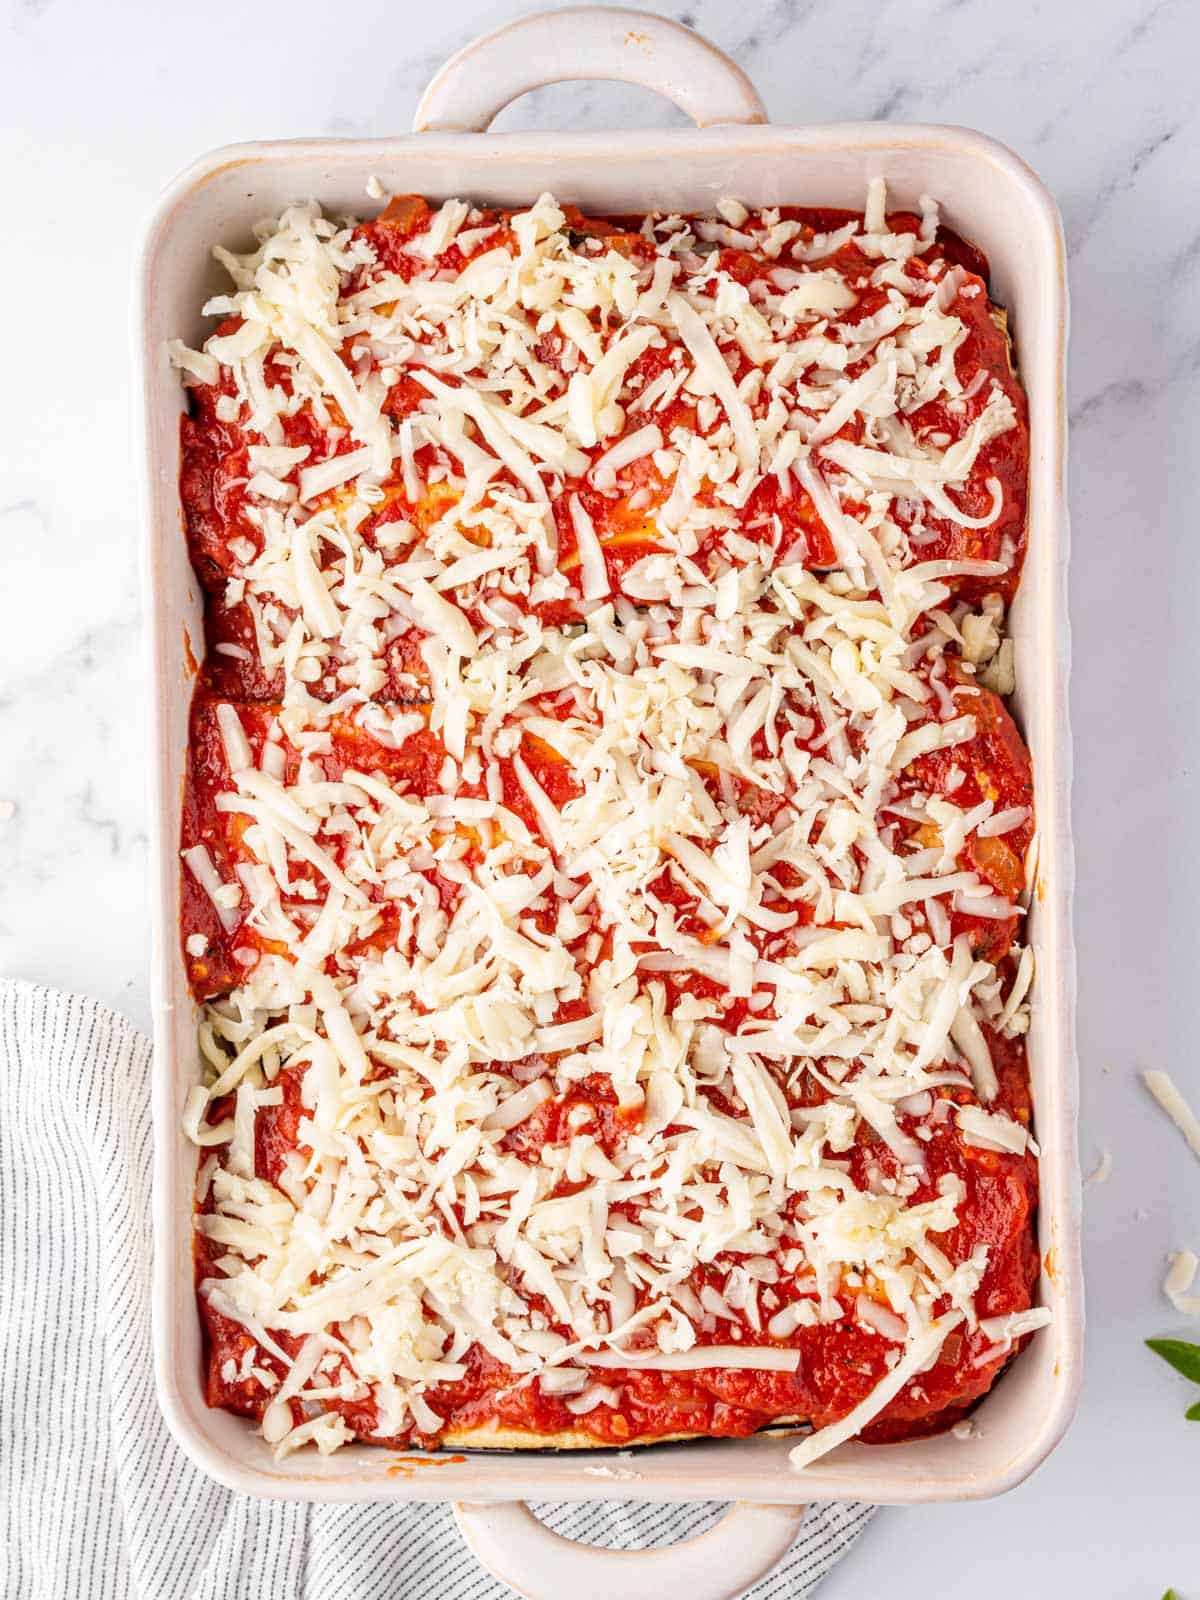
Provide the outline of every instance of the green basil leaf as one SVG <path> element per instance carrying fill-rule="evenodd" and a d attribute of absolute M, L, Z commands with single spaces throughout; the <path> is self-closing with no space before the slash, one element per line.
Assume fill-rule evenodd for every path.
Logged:
<path fill-rule="evenodd" d="M 1200 1421 L 1200 1402 L 1197 1402 L 1184 1413 L 1187 1420 Z"/>
<path fill-rule="evenodd" d="M 1161 1600 L 1179 1600 L 1173 1588 L 1167 1590 Z"/>
<path fill-rule="evenodd" d="M 1157 1354 L 1183 1376 L 1193 1382 L 1200 1384 L 1200 1345 L 1172 1339 L 1149 1339 L 1145 1341 L 1148 1348 Z"/>

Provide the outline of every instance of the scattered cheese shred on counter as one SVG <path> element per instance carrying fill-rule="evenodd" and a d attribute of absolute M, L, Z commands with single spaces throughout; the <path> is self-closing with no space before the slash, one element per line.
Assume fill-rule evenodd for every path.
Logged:
<path fill-rule="evenodd" d="M 1169 1257 L 1169 1269 L 1163 1284 L 1163 1291 L 1179 1314 L 1200 1318 L 1200 1296 L 1189 1293 L 1195 1281 L 1200 1262 L 1195 1253 L 1188 1249 L 1182 1249 Z"/>
<path fill-rule="evenodd" d="M 1088 1174 L 1085 1181 L 1088 1185 L 1098 1186 L 1106 1184 L 1110 1179 L 1113 1168 L 1113 1160 L 1111 1151 L 1105 1148 L 1095 1166 Z"/>
<path fill-rule="evenodd" d="M 1145 1086 L 1182 1135 L 1195 1155 L 1200 1159 L 1200 1120 L 1178 1089 L 1169 1074 L 1162 1070 L 1143 1071 L 1142 1076 Z"/>

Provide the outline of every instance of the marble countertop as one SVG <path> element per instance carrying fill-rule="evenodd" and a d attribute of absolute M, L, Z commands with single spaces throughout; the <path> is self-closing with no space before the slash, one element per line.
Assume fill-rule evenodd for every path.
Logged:
<path fill-rule="evenodd" d="M 1021 1595 L 1200 1596 L 1200 1430 L 1183 1422 L 1187 1387 L 1140 1348 L 1144 1335 L 1187 1332 L 1158 1291 L 1167 1250 L 1200 1245 L 1200 1168 L 1136 1082 L 1139 1068 L 1165 1066 L 1200 1104 L 1194 1016 L 1200 856 L 1190 833 L 1200 812 L 1200 566 L 1194 497 L 1184 489 L 1200 406 L 1200 126 L 1195 88 L 1200 12 L 1186 0 L 1090 0 L 1089 6 L 988 0 L 690 0 L 680 15 L 738 58 L 780 122 L 880 118 L 972 124 L 1010 144 L 1039 171 L 1063 207 L 1070 252 L 1075 785 L 1084 1168 L 1112 1149 L 1112 1181 L 1085 1190 L 1090 1335 L 1082 1411 L 1067 1440 L 1035 1478 L 999 1503 L 883 1513 L 821 1595 L 924 1594 L 914 1557 L 934 1550 L 943 1576 L 964 1577 L 979 1600 Z M 147 1026 L 146 800 L 135 437 L 128 348 L 132 260 L 141 225 L 164 182 L 206 148 L 252 137 L 386 134 L 407 129 L 419 91 L 443 59 L 475 34 L 527 8 L 528 0 L 454 0 L 435 8 L 359 0 L 354 31 L 339 39 L 322 0 L 222 13 L 192 0 L 99 7 L 82 0 L 10 0 L 0 15 L 4 278 L 28 309 L 3 330 L 0 428 L 0 972 L 94 994 Z M 637 126 L 674 121 L 672 110 L 643 92 L 591 84 L 546 90 L 505 114 L 502 125 Z"/>

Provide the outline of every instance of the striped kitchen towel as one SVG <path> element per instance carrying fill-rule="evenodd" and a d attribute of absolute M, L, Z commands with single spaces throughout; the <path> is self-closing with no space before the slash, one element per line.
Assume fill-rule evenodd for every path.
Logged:
<path fill-rule="evenodd" d="M 457 1535 L 448 1506 L 381 1504 L 310 1506 L 242 1497 L 214 1484 L 183 1456 L 166 1429 L 155 1400 L 150 1343 L 150 1045 L 126 1020 L 93 1002 L 22 983 L 0 983 L 0 1568 L 5 1600 L 358 1600 L 502 1600 L 511 1592 L 483 1572 Z M 565 1536 L 621 1548 L 670 1543 L 702 1530 L 722 1508 L 607 1503 L 536 1507 L 549 1526 Z M 814 1509 L 784 1563 L 751 1591 L 755 1600 L 795 1600 L 809 1595 L 864 1528 L 872 1508 L 836 1504 Z"/>

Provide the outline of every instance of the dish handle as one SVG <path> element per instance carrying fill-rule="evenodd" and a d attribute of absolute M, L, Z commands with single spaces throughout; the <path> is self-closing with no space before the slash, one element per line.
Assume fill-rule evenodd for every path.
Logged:
<path fill-rule="evenodd" d="M 524 16 L 466 45 L 441 68 L 424 91 L 414 118 L 414 131 L 485 131 L 503 108 L 526 92 L 550 83 L 587 78 L 618 80 L 641 85 L 668 97 L 700 126 L 722 123 L 761 124 L 767 120 L 762 100 L 744 72 L 720 50 L 692 30 L 665 17 L 633 9 L 582 6 Z"/>
<path fill-rule="evenodd" d="M 459 1502 L 452 1508 L 464 1541 L 487 1571 L 527 1600 L 559 1600 L 566 1594 L 573 1600 L 662 1600 L 670 1594 L 686 1595 L 687 1600 L 735 1600 L 782 1561 L 797 1534 L 808 1507 L 738 1502 L 707 1532 L 680 1543 L 644 1550 L 616 1550 L 577 1543 L 550 1531 L 524 1503 L 474 1504 Z"/>

